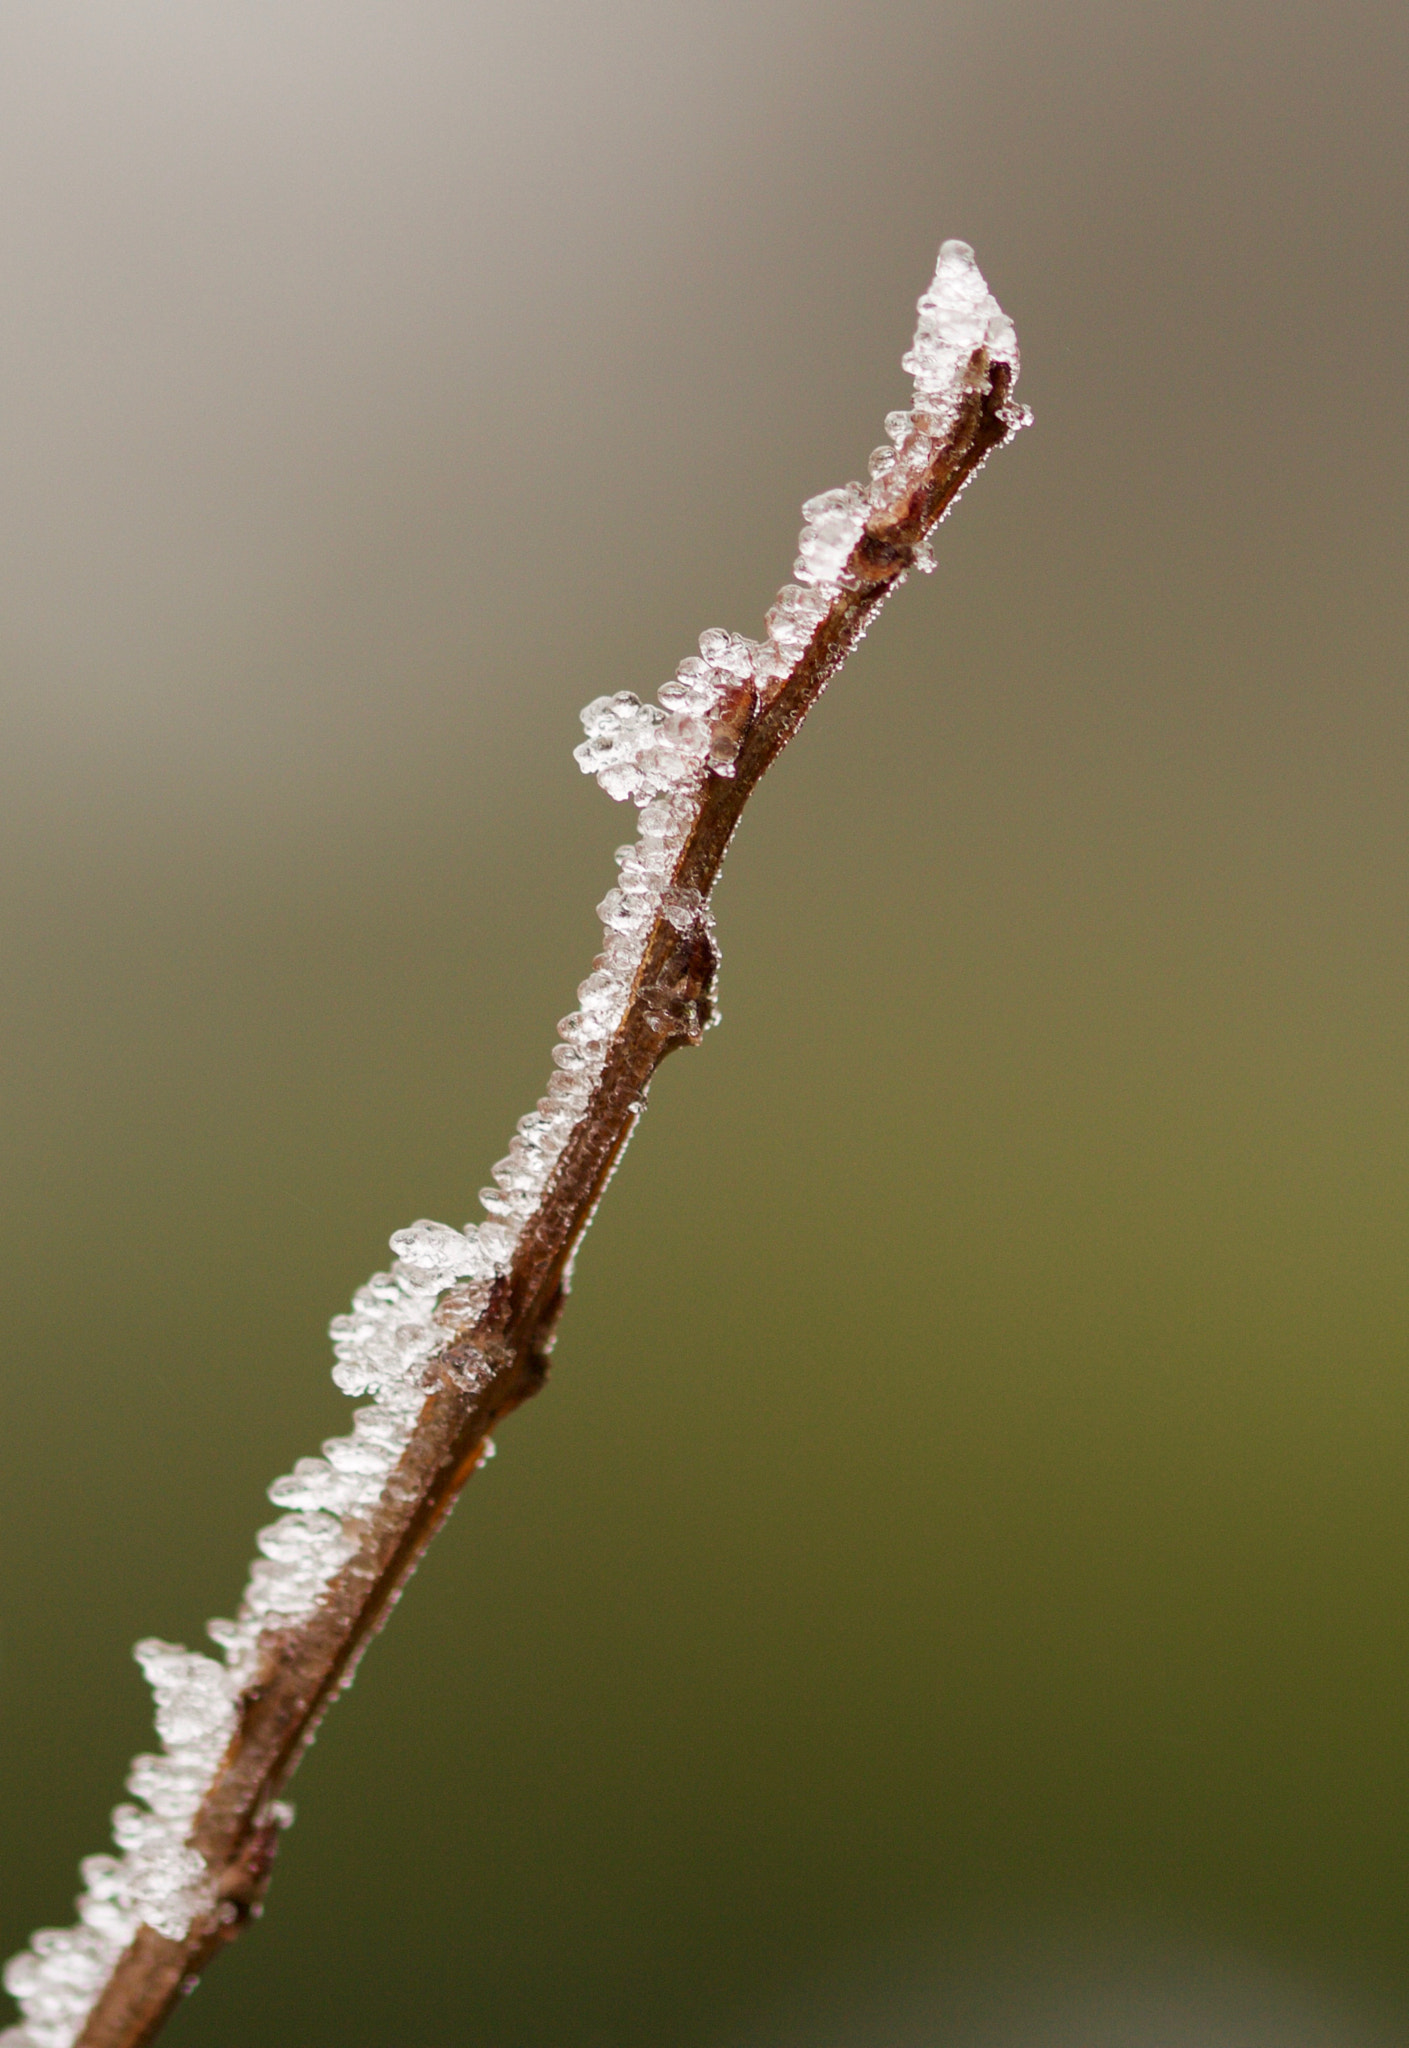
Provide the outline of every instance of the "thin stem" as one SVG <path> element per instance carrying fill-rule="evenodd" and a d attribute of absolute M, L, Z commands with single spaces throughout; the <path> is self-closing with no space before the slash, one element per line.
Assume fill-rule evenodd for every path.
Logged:
<path fill-rule="evenodd" d="M 195 1821 L 190 1841 L 206 1860 L 216 1903 L 177 1941 L 144 1925 L 123 1954 L 83 2025 L 77 2048 L 138 2048 L 154 2038 L 170 2010 L 224 1944 L 261 1910 L 279 1831 L 278 1800 L 324 1713 L 346 1683 L 503 1418 L 542 1387 L 575 1250 L 634 1127 L 656 1067 L 676 1047 L 697 1043 L 709 1016 L 716 959 L 707 904 L 727 847 L 748 798 L 892 592 L 914 566 L 927 535 L 985 459 L 1021 422 L 1010 401 L 1011 369 L 981 349 L 973 354 L 965 389 L 943 429 L 920 413 L 900 454 L 897 495 L 871 513 L 824 613 L 791 669 L 759 690 L 745 682 L 715 721 L 739 744 L 731 766 L 705 771 L 673 877 L 649 928 L 636 977 L 595 1087 L 480 1314 L 462 1327 L 452 1326 L 426 1369 L 427 1395 L 410 1439 L 375 1508 L 345 1526 L 357 1545 L 309 1618 L 261 1636 L 259 1665 L 240 1696 L 237 1729 Z"/>

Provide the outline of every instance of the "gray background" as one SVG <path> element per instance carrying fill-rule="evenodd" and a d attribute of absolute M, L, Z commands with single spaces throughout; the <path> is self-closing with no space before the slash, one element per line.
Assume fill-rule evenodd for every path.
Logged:
<path fill-rule="evenodd" d="M 322 1332 L 398 1226 L 421 1213 L 459 1222 L 543 1078 L 627 821 L 572 765 L 578 706 L 603 689 L 653 690 L 708 624 L 752 632 L 791 560 L 800 499 L 864 471 L 940 238 L 966 236 L 1022 336 L 1036 426 L 986 474 L 749 814 L 720 891 L 725 1028 L 670 1067 L 583 1256 L 550 1390 L 513 1422 L 305 1767 L 268 1914 L 170 2028 L 184 2048 L 773 2048 L 1183 2048 L 1403 2041 L 1409 1836 L 1403 572 L 1406 19 L 1398 5 L 909 4 L 11 0 L 0 14 L 0 602 L 5 1184 L 0 1948 L 69 1917 L 75 1874 L 150 1727 L 132 1639 L 187 1640 L 237 1596 L 269 1479 L 346 1422 Z"/>

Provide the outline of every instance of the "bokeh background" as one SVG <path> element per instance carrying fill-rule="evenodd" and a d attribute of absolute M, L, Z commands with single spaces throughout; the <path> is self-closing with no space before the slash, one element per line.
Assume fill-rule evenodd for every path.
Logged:
<path fill-rule="evenodd" d="M 584 1253 L 548 1392 L 514 1420 L 304 1768 L 268 1914 L 171 2025 L 173 2048 L 930 2048 L 1357 2048 L 1409 2039 L 1409 1279 L 1403 520 L 1407 17 L 1397 4 L 1010 0 L 9 0 L 0 15 L 4 1179 L 0 1949 L 70 1915 L 77 1856 L 101 1847 L 128 1756 L 151 1743 L 134 1638 L 187 1640 L 238 1596 L 269 1478 L 345 1424 L 323 1328 L 411 1217 L 461 1219 L 544 1077 L 628 820 L 572 764 L 578 706 L 603 689 L 653 690 L 708 624 L 753 632 L 792 559 L 800 499 L 865 470 L 940 238 L 966 236 L 1022 336 L 1037 426 L 992 466 L 752 807 L 720 888 L 724 1028 L 666 1070 Z"/>

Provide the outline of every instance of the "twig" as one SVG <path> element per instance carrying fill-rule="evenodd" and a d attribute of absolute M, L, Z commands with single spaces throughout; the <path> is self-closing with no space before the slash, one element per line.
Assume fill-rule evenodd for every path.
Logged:
<path fill-rule="evenodd" d="M 141 2048 L 227 1940 L 261 1909 L 280 1829 L 290 1817 L 279 1798 L 325 1711 L 346 1684 L 503 1418 L 542 1387 L 576 1248 L 633 1129 L 660 1061 L 708 1027 L 717 958 L 708 898 L 745 802 L 890 595 L 914 566 L 929 567 L 927 537 L 974 472 L 1027 418 L 1010 400 L 1018 360 L 1012 334 L 962 244 L 946 243 L 907 366 L 916 373 L 916 410 L 887 420 L 896 446 L 872 457 L 873 481 L 809 501 L 798 572 L 805 584 L 784 589 L 762 644 L 709 633 L 656 709 L 623 694 L 588 707 L 582 761 L 614 793 L 642 804 L 642 841 L 623 855 L 622 887 L 605 902 L 606 948 L 580 993 L 584 1010 L 560 1027 L 559 1072 L 484 1197 L 496 1221 L 463 1233 L 426 1223 L 396 1235 L 397 1266 L 362 1290 L 353 1316 L 339 1320 L 340 1385 L 377 1397 L 356 1432 L 270 1490 L 291 1513 L 267 1532 L 239 1622 L 211 1625 L 227 1665 L 154 1643 L 138 1646 L 156 1690 L 166 1757 L 137 1760 L 132 1786 L 155 1810 L 120 1809 L 114 1823 L 125 1858 L 89 1858 L 81 1928 L 41 1934 L 6 1974 L 27 2015 L 0 2043 L 17 2048 Z"/>

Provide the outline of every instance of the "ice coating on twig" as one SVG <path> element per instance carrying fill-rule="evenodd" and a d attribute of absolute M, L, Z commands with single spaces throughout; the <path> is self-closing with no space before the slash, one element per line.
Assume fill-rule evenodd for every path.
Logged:
<path fill-rule="evenodd" d="M 141 1923 L 179 1940 L 194 1917 L 214 1904 L 204 1860 L 186 1844 L 187 1834 L 236 1726 L 236 1710 L 225 1668 L 214 1660 L 153 1639 L 139 1643 L 134 1653 L 155 1693 L 157 1731 L 164 1745 L 161 1756 L 138 1756 L 131 1769 L 127 1788 L 146 1805 L 121 1805 L 113 1812 L 113 1837 L 123 1856 L 89 1856 L 81 1867 L 85 1890 L 78 1902 L 80 1926 L 69 1930 L 40 1930 L 27 1950 L 7 1964 L 4 1984 L 25 2010 L 24 2024 L 0 2036 L 9 2048 L 69 2048 L 96 1996 Z"/>
<path fill-rule="evenodd" d="M 951 407 L 968 380 L 975 352 L 983 350 L 989 361 L 1004 361 L 1016 375 L 1020 366 L 1015 329 L 989 290 L 977 266 L 972 248 L 961 240 L 948 240 L 941 246 L 934 279 L 918 305 L 920 317 L 912 347 L 902 361 L 915 380 L 915 409 L 939 415 Z"/>
<path fill-rule="evenodd" d="M 392 1266 L 358 1289 L 348 1313 L 333 1318 L 334 1381 L 347 1395 L 371 1397 L 353 1413 L 351 1434 L 330 1440 L 267 1490 L 281 1517 L 257 1534 L 258 1551 L 236 1619 L 207 1624 L 223 1661 L 147 1640 L 134 1653 L 154 1690 L 162 1755 L 136 1758 L 127 1785 L 137 1801 L 116 1808 L 112 1827 L 119 1854 L 86 1858 L 76 1928 L 40 1931 L 3 1974 L 25 2017 L 0 2035 L 0 2048 L 69 2048 L 140 1924 L 179 1941 L 216 1903 L 203 1859 L 190 1845 L 191 1828 L 238 1726 L 240 1696 L 259 1666 L 263 1636 L 308 1620 L 357 1546 L 358 1525 L 380 1501 L 423 1407 L 437 1354 L 474 1323 L 544 1195 L 563 1149 L 590 1104 L 658 917 L 684 932 L 711 917 L 703 898 L 674 879 L 708 776 L 731 776 L 746 713 L 795 670 L 848 578 L 848 562 L 871 516 L 900 501 L 952 423 L 959 400 L 1000 360 L 1018 373 L 1016 338 L 963 241 L 944 242 L 904 367 L 914 375 L 914 408 L 887 416 L 889 443 L 872 453 L 869 484 L 850 483 L 807 500 L 794 575 L 767 613 L 762 641 L 711 628 L 649 705 L 627 690 L 596 698 L 581 714 L 586 735 L 574 758 L 613 798 L 638 807 L 639 837 L 617 851 L 618 881 L 602 902 L 603 949 L 577 992 L 579 1008 L 560 1022 L 552 1077 L 536 1108 L 523 1117 L 480 1200 L 487 1216 L 460 1229 L 423 1218 L 391 1236 Z M 290 1810 L 276 1806 L 268 1819 L 286 1825 Z M 932 567 L 923 541 L 914 565 Z"/>

